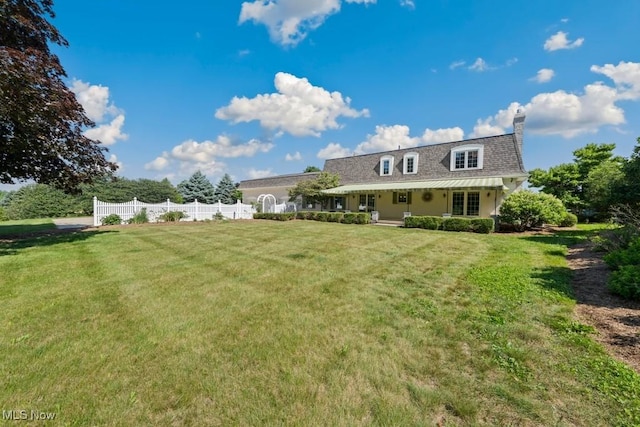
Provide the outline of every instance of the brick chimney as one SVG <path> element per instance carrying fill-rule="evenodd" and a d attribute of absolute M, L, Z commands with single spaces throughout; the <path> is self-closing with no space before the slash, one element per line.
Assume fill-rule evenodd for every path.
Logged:
<path fill-rule="evenodd" d="M 513 124 L 513 131 L 516 141 L 519 152 L 521 157 L 523 152 L 523 138 L 525 115 L 522 110 L 518 109 L 514 117 Z"/>

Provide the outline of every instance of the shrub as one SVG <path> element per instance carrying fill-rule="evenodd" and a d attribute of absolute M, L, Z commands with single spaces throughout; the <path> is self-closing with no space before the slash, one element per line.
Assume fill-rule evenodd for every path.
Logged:
<path fill-rule="evenodd" d="M 146 208 L 143 208 L 131 218 L 127 221 L 130 224 L 139 224 L 148 223 L 149 221 L 147 213 Z"/>
<path fill-rule="evenodd" d="M 317 221 L 326 222 L 328 221 L 329 213 L 327 212 L 317 212 L 314 219 Z"/>
<path fill-rule="evenodd" d="M 107 216 L 103 218 L 102 217 L 101 224 L 104 225 L 118 225 L 122 224 L 122 220 L 120 216 L 116 214 L 111 214 Z"/>
<path fill-rule="evenodd" d="M 356 219 L 357 215 L 356 213 L 344 213 L 342 220 L 342 223 L 348 224 L 352 224 L 356 223 Z"/>
<path fill-rule="evenodd" d="M 625 298 L 635 300 L 640 300 L 640 265 L 627 265 L 621 266 L 619 270 L 612 272 L 609 280 L 608 287 L 611 292 L 619 295 Z"/>
<path fill-rule="evenodd" d="M 218 211 L 213 215 L 212 219 L 217 220 L 225 220 L 226 218 L 222 213 Z"/>
<path fill-rule="evenodd" d="M 500 220 L 505 223 L 515 226 L 516 230 L 521 231 L 546 224 L 559 224 L 567 210 L 559 199 L 552 195 L 543 193 L 534 193 L 527 190 L 511 193 L 504 201 L 500 209 Z"/>
<path fill-rule="evenodd" d="M 627 248 L 615 250 L 604 256 L 605 262 L 614 270 L 618 269 L 625 265 L 640 265 L 640 238 L 637 238 L 629 244 Z"/>
<path fill-rule="evenodd" d="M 187 216 L 184 212 L 180 211 L 168 211 L 159 216 L 159 219 L 166 222 L 176 222 L 181 220 L 182 219 L 187 217 Z"/>
<path fill-rule="evenodd" d="M 358 213 L 354 215 L 356 215 L 356 219 L 355 223 L 358 224 L 370 224 L 371 220 L 371 215 L 368 213 Z"/>
<path fill-rule="evenodd" d="M 448 231 L 471 231 L 471 220 L 466 218 L 445 218 L 443 221 L 443 230 Z"/>
<path fill-rule="evenodd" d="M 470 220 L 470 227 L 472 232 L 487 234 L 493 232 L 495 227 L 495 221 L 491 218 L 474 218 Z"/>
<path fill-rule="evenodd" d="M 405 227 L 410 228 L 420 228 L 432 230 L 437 230 L 442 227 L 443 219 L 442 217 L 430 216 L 413 216 L 405 218 Z"/>
<path fill-rule="evenodd" d="M 295 219 L 296 215 L 292 212 L 288 213 L 257 213 L 253 214 L 253 219 L 262 219 L 282 221 L 287 221 Z"/>
<path fill-rule="evenodd" d="M 336 212 L 332 212 L 328 214 L 328 221 L 331 222 L 342 222 L 343 214 L 343 213 Z"/>
<path fill-rule="evenodd" d="M 303 211 L 299 211 L 297 212 L 296 213 L 296 219 L 298 219 L 302 220 L 306 219 L 305 216 L 305 212 Z"/>
<path fill-rule="evenodd" d="M 561 227 L 573 227 L 578 223 L 578 219 L 576 215 L 572 213 L 566 211 L 563 217 L 560 221 L 558 225 Z"/>
<path fill-rule="evenodd" d="M 5 208 L 0 206 L 0 221 L 5 221 L 9 220 L 9 217 L 7 216 Z"/>

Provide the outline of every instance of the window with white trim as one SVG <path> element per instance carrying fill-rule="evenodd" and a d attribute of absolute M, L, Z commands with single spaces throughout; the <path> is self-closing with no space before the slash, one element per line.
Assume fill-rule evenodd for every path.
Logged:
<path fill-rule="evenodd" d="M 462 170 L 483 169 L 483 162 L 484 146 L 480 144 L 473 144 L 457 147 L 452 149 L 451 152 L 450 171 Z"/>
<path fill-rule="evenodd" d="M 452 197 L 452 215 L 469 216 L 479 216 L 480 206 L 480 193 L 476 191 L 473 192 L 453 192 Z"/>
<path fill-rule="evenodd" d="M 394 163 L 394 157 L 389 155 L 381 157 L 380 162 L 380 176 L 391 176 L 393 171 Z"/>
<path fill-rule="evenodd" d="M 418 153 L 412 152 L 404 155 L 403 162 L 403 174 L 417 174 L 418 164 Z"/>

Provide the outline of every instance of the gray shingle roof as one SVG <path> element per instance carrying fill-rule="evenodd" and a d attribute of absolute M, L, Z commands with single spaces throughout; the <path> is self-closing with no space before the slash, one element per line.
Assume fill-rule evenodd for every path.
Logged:
<path fill-rule="evenodd" d="M 362 183 L 414 181 L 418 180 L 505 176 L 522 176 L 527 174 L 524 168 L 520 152 L 514 133 L 446 143 L 436 144 L 356 156 L 325 160 L 324 171 L 340 175 L 340 185 Z M 484 159 L 483 170 L 468 170 L 450 171 L 450 154 L 452 149 L 469 144 L 480 144 L 484 146 Z M 403 155 L 414 151 L 419 154 L 416 174 L 403 175 Z M 391 176 L 380 176 L 380 158 L 386 155 L 394 156 L 394 168 Z"/>
<path fill-rule="evenodd" d="M 240 181 L 239 190 L 252 188 L 273 187 L 293 187 L 299 182 L 306 180 L 315 179 L 321 172 L 311 172 L 307 173 L 303 173 L 282 175 L 257 179 Z"/>

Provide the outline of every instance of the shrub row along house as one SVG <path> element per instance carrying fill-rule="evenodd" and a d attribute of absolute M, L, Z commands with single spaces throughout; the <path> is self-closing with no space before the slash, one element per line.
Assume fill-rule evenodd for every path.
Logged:
<path fill-rule="evenodd" d="M 519 112 L 513 119 L 513 133 L 487 137 L 326 160 L 323 171 L 340 175 L 340 186 L 324 191 L 332 197 L 329 209 L 338 211 L 367 212 L 377 211 L 380 220 L 400 220 L 409 213 L 413 215 L 492 217 L 498 215 L 501 203 L 509 194 L 520 189 L 528 176 L 523 164 L 522 153 L 525 114 Z M 306 173 L 285 175 L 242 181 L 239 188 L 243 192 L 243 203 L 255 202 L 259 194 L 273 194 L 279 202 L 289 201 L 288 190 L 301 180 L 315 179 L 319 173 Z M 318 208 L 298 202 L 298 209 Z"/>

